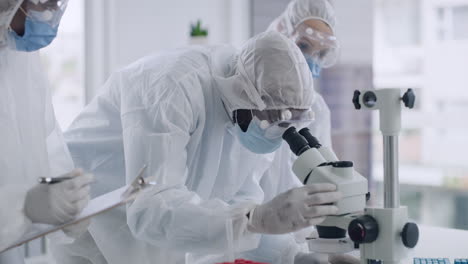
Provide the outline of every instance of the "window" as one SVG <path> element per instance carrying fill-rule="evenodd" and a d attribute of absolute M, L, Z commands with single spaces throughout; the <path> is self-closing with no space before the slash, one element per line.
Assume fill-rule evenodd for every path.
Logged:
<path fill-rule="evenodd" d="M 423 66 L 421 50 L 423 36 L 422 13 L 423 0 L 401 0 L 391 1 L 379 0 L 374 5 L 375 9 L 374 22 L 375 20 L 374 33 L 374 61 L 373 70 L 377 73 L 374 77 L 377 83 L 394 84 L 397 77 L 401 80 L 414 83 L 420 82 Z"/>
<path fill-rule="evenodd" d="M 414 88 L 417 96 L 415 110 L 403 110 L 402 119 L 402 129 L 400 135 L 400 169 L 401 203 L 409 206 L 410 217 L 423 224 L 468 229 L 468 220 L 466 212 L 468 181 L 468 168 L 464 152 L 468 147 L 468 124 L 462 121 L 468 114 L 468 93 L 466 89 L 468 78 L 466 71 L 468 60 L 468 46 L 465 41 L 468 40 L 468 0 L 459 0 L 456 5 L 440 6 L 447 2 L 427 0 L 412 1 L 384 1 L 375 6 L 376 22 L 374 44 L 374 77 L 376 88 Z M 374 112 L 374 141 L 373 174 L 381 188 L 383 178 L 382 137 L 378 129 L 378 114 Z M 417 62 L 414 66 L 417 71 L 412 71 L 409 62 Z M 408 17 L 409 12 L 421 14 L 412 18 Z"/>
<path fill-rule="evenodd" d="M 457 40 L 468 40 L 468 5 L 464 6 L 461 6 L 453 8 L 453 31 L 454 39 Z"/>
<path fill-rule="evenodd" d="M 419 0 L 395 0 L 393 1 L 378 1 L 377 5 L 381 12 L 382 16 L 384 29 L 387 33 L 385 39 L 388 44 L 394 46 L 404 46 L 419 45 L 421 40 L 420 21 L 421 23 L 420 14 L 420 10 L 421 4 Z"/>
<path fill-rule="evenodd" d="M 468 4 L 466 5 L 453 6 L 443 7 L 439 7 L 436 12 L 437 12 L 437 22 L 438 30 L 437 34 L 439 40 L 468 40 Z"/>
<path fill-rule="evenodd" d="M 53 102 L 57 119 L 63 130 L 67 128 L 73 119 L 84 106 L 84 5 L 84 1 L 69 1 L 67 9 L 62 19 L 57 37 L 51 45 L 42 50 L 43 65 L 44 65 L 48 74 Z"/>

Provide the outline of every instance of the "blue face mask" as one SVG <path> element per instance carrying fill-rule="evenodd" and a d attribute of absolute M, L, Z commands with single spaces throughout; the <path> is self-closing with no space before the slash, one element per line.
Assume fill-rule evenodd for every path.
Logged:
<path fill-rule="evenodd" d="M 320 76 L 321 70 L 321 66 L 316 63 L 313 58 L 309 56 L 305 56 L 306 60 L 307 63 L 312 74 L 313 78 L 319 78 Z"/>
<path fill-rule="evenodd" d="M 25 23 L 25 32 L 23 36 L 18 36 L 15 31 L 10 30 L 9 33 L 14 41 L 14 49 L 18 51 L 24 51 L 29 52 L 38 50 L 49 45 L 53 41 L 57 34 L 58 26 L 54 27 L 46 23 L 38 21 L 32 20 L 27 17 Z"/>
<path fill-rule="evenodd" d="M 236 128 L 239 140 L 240 140 L 241 144 L 252 152 L 259 154 L 264 154 L 271 153 L 278 149 L 281 145 L 282 141 L 281 137 L 274 139 L 269 139 L 264 136 L 265 133 L 253 119 L 250 123 L 246 132 L 243 132 L 240 127 L 236 123 Z"/>

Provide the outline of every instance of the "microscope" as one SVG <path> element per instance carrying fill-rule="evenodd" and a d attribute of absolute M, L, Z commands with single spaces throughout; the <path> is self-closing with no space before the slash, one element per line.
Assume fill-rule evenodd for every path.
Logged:
<path fill-rule="evenodd" d="M 353 163 L 349 161 L 340 161 L 330 148 L 322 146 L 306 127 L 298 132 L 293 126 L 283 133 L 283 139 L 288 143 L 293 153 L 298 157 L 293 166 L 293 171 L 303 184 L 333 183 L 344 197 L 336 205 L 339 209 L 337 216 L 328 216 L 317 228 L 318 238 L 309 239 L 309 249 L 314 252 L 321 253 L 346 253 L 360 248 L 361 264 L 402 264 L 410 250 L 416 246 L 419 238 L 419 230 L 417 225 L 409 221 L 407 207 L 400 206 L 398 168 L 398 137 L 401 127 L 401 103 L 410 108 L 414 108 L 415 94 L 410 88 L 402 96 L 400 89 L 383 89 L 379 90 L 354 91 L 353 104 L 356 109 L 366 108 L 372 110 L 378 110 L 380 115 L 380 130 L 383 134 L 384 152 L 384 207 L 367 207 L 366 202 L 369 198 L 367 179 L 354 170 Z"/>

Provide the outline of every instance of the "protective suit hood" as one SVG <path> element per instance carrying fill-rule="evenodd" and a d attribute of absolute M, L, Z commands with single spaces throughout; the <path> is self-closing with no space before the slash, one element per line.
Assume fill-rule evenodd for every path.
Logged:
<path fill-rule="evenodd" d="M 307 109 L 311 107 L 314 101 L 315 95 L 313 88 L 313 81 L 306 62 L 301 52 L 295 44 L 279 33 L 270 31 L 262 33 L 247 41 L 241 50 L 235 53 L 227 47 L 218 49 L 212 56 L 212 63 L 226 62 L 230 64 L 219 68 L 215 63 L 212 72 L 216 83 L 216 87 L 220 92 L 224 103 L 229 114 L 238 109 L 252 109 L 261 110 L 295 108 L 300 109 Z"/>
<path fill-rule="evenodd" d="M 21 0 L 2 0 L 0 3 L 0 50 L 4 49 L 7 45 L 7 39 L 8 29 L 11 22 L 13 18 L 23 1 Z"/>
<path fill-rule="evenodd" d="M 334 34 L 336 21 L 334 8 L 328 0 L 294 0 L 289 4 L 284 12 L 272 22 L 268 28 L 268 30 L 277 31 L 285 35 L 290 38 L 294 32 L 297 26 L 303 22 L 310 19 L 317 19 L 322 21 L 328 25 L 332 30 Z"/>

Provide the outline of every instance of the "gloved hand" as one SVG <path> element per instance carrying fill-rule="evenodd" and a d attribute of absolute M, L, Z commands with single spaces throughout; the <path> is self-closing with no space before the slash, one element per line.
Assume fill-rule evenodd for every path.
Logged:
<path fill-rule="evenodd" d="M 68 226 L 64 228 L 63 227 L 63 232 L 69 237 L 76 239 L 78 238 L 87 231 L 91 221 L 91 219 L 87 219 L 82 221 L 81 221 L 73 225 Z"/>
<path fill-rule="evenodd" d="M 335 214 L 339 211 L 336 206 L 327 204 L 336 202 L 341 198 L 341 194 L 336 191 L 336 186 L 332 184 L 314 184 L 292 189 L 279 195 L 269 202 L 255 207 L 250 213 L 249 219 L 248 230 L 255 233 L 272 234 L 281 234 L 293 232 L 310 226 L 319 224 L 324 221 L 326 216 Z"/>
<path fill-rule="evenodd" d="M 71 172 L 62 176 L 63 177 L 71 177 L 73 178 L 62 182 L 54 184 L 39 184 L 28 191 L 25 201 L 24 210 L 27 217 L 34 223 L 40 223 L 58 225 L 71 220 L 82 211 L 89 201 L 89 193 L 90 189 L 89 185 L 93 179 L 93 175 L 89 174 L 84 174 L 80 169 L 76 169 Z"/>
<path fill-rule="evenodd" d="M 295 264 L 360 264 L 360 260 L 352 256 L 345 254 L 333 254 L 327 255 L 327 254 L 305 253 L 299 253 L 295 256 L 294 263 Z"/>

